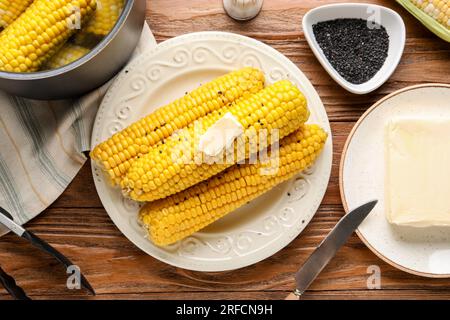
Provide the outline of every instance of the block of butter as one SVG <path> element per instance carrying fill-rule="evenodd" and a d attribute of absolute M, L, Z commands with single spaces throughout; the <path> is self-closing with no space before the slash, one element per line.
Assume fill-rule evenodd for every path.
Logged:
<path fill-rule="evenodd" d="M 389 121 L 386 127 L 385 138 L 385 207 L 387 220 L 393 224 L 419 227 L 440 226 L 450 226 L 450 119 L 445 120 L 439 119 L 398 119 Z"/>

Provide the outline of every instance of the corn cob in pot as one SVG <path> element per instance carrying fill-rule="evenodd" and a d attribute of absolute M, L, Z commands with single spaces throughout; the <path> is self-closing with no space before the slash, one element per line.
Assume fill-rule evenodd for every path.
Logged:
<path fill-rule="evenodd" d="M 272 139 L 280 139 L 295 131 L 306 122 L 309 116 L 306 99 L 297 87 L 287 80 L 282 80 L 235 104 L 221 109 L 210 114 L 191 125 L 183 131 L 164 140 L 164 144 L 159 144 L 150 148 L 147 154 L 134 161 L 121 183 L 124 194 L 134 200 L 139 201 L 152 201 L 163 198 L 190 187 L 226 169 L 244 157 L 248 158 L 252 152 L 266 147 L 273 142 Z M 231 157 L 223 155 L 213 163 L 201 160 L 197 161 L 198 157 L 202 158 L 202 153 L 196 149 L 196 138 L 223 116 L 224 112 L 229 112 L 243 125 L 245 137 L 265 132 L 266 136 L 256 148 L 250 148 L 251 139 L 245 139 L 245 155 L 235 155 Z M 189 150 L 182 157 L 176 156 L 180 149 Z M 272 132 L 276 132 L 277 136 L 272 137 Z"/>
<path fill-rule="evenodd" d="M 22 14 L 33 1 L 34 0 L 0 0 L 0 29 L 8 26 Z"/>
<path fill-rule="evenodd" d="M 227 74 L 201 86 L 177 100 L 159 109 L 116 134 L 109 139 L 95 147 L 91 153 L 91 157 L 108 175 L 112 184 L 119 184 L 121 180 L 137 157 L 143 156 L 154 146 L 170 136 L 177 130 L 184 128 L 198 119 L 210 113 L 236 101 L 257 92 L 264 87 L 264 75 L 260 70 L 247 67 Z"/>
<path fill-rule="evenodd" d="M 124 7 L 125 0 L 97 0 L 98 5 L 95 13 L 91 19 L 87 22 L 85 27 L 75 36 L 75 43 L 83 45 L 88 45 L 93 42 L 94 43 L 108 34 L 112 30 L 119 18 Z"/>
<path fill-rule="evenodd" d="M 0 70 L 12 72 L 29 72 L 38 71 L 49 58 L 54 55 L 63 44 L 69 39 L 94 11 L 96 7 L 96 0 L 35 0 L 24 13 L 6 28 L 0 35 Z"/>
<path fill-rule="evenodd" d="M 71 63 L 81 58 L 91 51 L 89 49 L 70 43 L 66 43 L 60 50 L 47 61 L 43 69 L 49 69 L 47 70 L 56 69 L 62 67 Z"/>
<path fill-rule="evenodd" d="M 140 220 L 154 243 L 161 246 L 168 245 L 191 235 L 271 189 L 275 186 L 291 178 L 312 164 L 322 150 L 328 135 L 317 125 L 305 125 L 281 141 L 277 159 L 278 167 L 272 162 L 260 162 L 253 164 L 235 165 L 220 174 L 172 196 L 146 204 L 140 211 Z M 262 170 L 270 169 L 266 172 Z"/>

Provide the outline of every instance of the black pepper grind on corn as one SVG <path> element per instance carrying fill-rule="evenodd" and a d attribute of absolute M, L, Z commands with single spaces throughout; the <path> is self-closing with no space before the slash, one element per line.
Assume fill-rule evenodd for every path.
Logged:
<path fill-rule="evenodd" d="M 349 82 L 355 84 L 361 84 L 366 82 L 372 78 L 382 67 L 388 55 L 389 41 L 389 37 L 386 31 L 385 27 L 362 19 L 337 19 L 317 23 L 313 25 L 313 31 L 317 42 L 323 51 L 325 56 L 340 75 Z"/>

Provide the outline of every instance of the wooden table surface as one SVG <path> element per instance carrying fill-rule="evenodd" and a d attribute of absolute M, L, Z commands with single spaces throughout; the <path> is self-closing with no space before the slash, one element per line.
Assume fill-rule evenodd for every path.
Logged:
<path fill-rule="evenodd" d="M 390 0 L 368 1 L 392 8 L 402 16 L 406 24 L 407 36 L 405 51 L 399 67 L 386 84 L 371 94 L 360 96 L 351 94 L 340 88 L 322 68 L 307 45 L 301 26 L 302 16 L 309 10 L 319 5 L 345 1 L 305 0 L 266 0 L 261 14 L 251 22 L 237 23 L 224 14 L 220 0 L 147 0 L 147 20 L 158 42 L 189 32 L 215 30 L 234 32 L 255 38 L 277 49 L 293 61 L 312 82 L 325 104 L 331 123 L 334 145 L 333 169 L 328 189 L 319 210 L 304 232 L 285 248 L 266 260 L 241 270 L 219 273 L 206 273 L 187 271 L 167 265 L 143 253 L 123 236 L 114 225 L 103 208 L 96 193 L 89 164 L 85 165 L 65 193 L 44 213 L 27 225 L 29 229 L 51 243 L 79 265 L 97 291 L 97 299 L 183 299 L 282 299 L 294 287 L 293 274 L 326 235 L 344 213 L 339 195 L 338 168 L 343 145 L 354 123 L 371 104 L 393 91 L 412 85 L 430 82 L 448 83 L 450 72 L 450 45 L 430 33 L 399 5 Z M 305 299 L 370 299 L 389 298 L 450 299 L 450 279 L 426 279 L 397 270 L 379 259 L 354 234 L 304 295 Z M 0 240 L 0 263 L 34 299 L 78 299 L 91 298 L 82 291 L 67 291 L 65 274 L 53 259 L 41 253 L 15 236 L 9 235 Z M 367 289 L 368 266 L 379 266 L 381 273 L 381 289 L 371 290 Z M 0 288 L 0 300 L 10 297 Z"/>

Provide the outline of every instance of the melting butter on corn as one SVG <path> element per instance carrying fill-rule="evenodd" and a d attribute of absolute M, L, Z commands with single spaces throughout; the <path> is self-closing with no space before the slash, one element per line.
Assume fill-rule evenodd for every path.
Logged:
<path fill-rule="evenodd" d="M 96 146 L 91 153 L 91 157 L 108 175 L 113 185 L 121 184 L 134 162 L 143 157 L 151 151 L 153 147 L 159 144 L 165 144 L 167 139 L 176 132 L 191 125 L 198 120 L 205 119 L 213 113 L 225 112 L 224 110 L 251 95 L 260 91 L 264 86 L 264 75 L 261 70 L 249 67 L 231 72 L 203 85 L 189 93 L 150 114 L 114 135 L 110 138 Z M 127 190 L 132 190 L 126 186 L 121 186 Z M 204 126 L 207 122 L 201 121 Z"/>
<path fill-rule="evenodd" d="M 231 146 L 236 139 L 243 134 L 244 130 L 242 124 L 228 111 L 224 116 L 214 123 L 200 138 L 198 147 L 199 151 L 200 151 L 209 156 L 216 156 L 231 147 Z"/>

